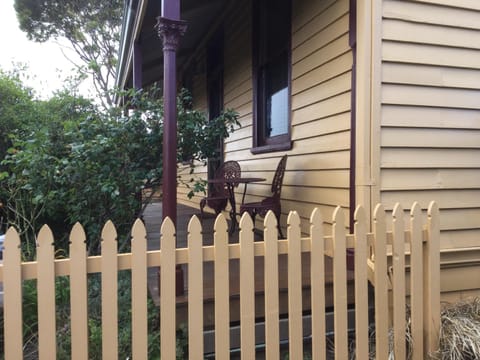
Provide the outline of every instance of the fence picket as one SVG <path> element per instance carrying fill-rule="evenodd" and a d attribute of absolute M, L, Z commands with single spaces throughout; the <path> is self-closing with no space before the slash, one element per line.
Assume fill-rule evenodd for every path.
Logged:
<path fill-rule="evenodd" d="M 69 248 L 70 256 L 70 293 L 71 315 L 71 356 L 73 360 L 88 360 L 88 322 L 87 293 L 87 263 L 86 236 L 83 227 L 77 222 L 72 229 L 70 236 L 70 244 Z"/>
<path fill-rule="evenodd" d="M 423 264 L 422 249 L 423 245 L 421 217 L 421 207 L 416 201 L 411 208 L 410 217 L 410 234 L 411 232 L 410 243 L 411 249 L 410 262 L 411 268 L 410 273 L 411 289 L 410 293 L 411 321 L 411 331 L 413 342 L 412 360 L 421 360 L 424 358 L 423 341 L 423 295 L 424 291 L 423 284 Z"/>
<path fill-rule="evenodd" d="M 275 360 L 280 358 L 280 353 L 279 349 L 280 345 L 279 330 L 279 289 L 278 266 L 278 232 L 275 215 L 269 211 L 264 220 L 264 235 L 265 257 L 264 261 L 265 303 L 265 328 L 266 360 Z"/>
<path fill-rule="evenodd" d="M 102 348 L 103 358 L 108 359 L 114 359 L 118 358 L 118 277 L 117 250 L 117 233 L 115 227 L 111 221 L 108 221 L 103 228 L 101 236 L 102 240 L 101 245 L 101 249 L 102 261 L 101 265 L 102 311 Z"/>
<path fill-rule="evenodd" d="M 141 220 L 137 219 L 134 224 L 132 230 L 132 240 L 131 244 L 132 258 L 131 282 L 132 290 L 132 356 L 136 359 L 148 359 L 148 341 L 147 294 L 147 258 L 146 253 L 147 249 L 146 232 L 145 226 Z"/>
<path fill-rule="evenodd" d="M 333 221 L 332 230 L 334 259 L 333 257 L 334 314 L 335 350 L 335 359 L 348 359 L 348 330 L 347 307 L 347 291 L 346 238 L 345 224 L 343 210 L 338 206 L 333 213 Z"/>
<path fill-rule="evenodd" d="M 218 359 L 228 359 L 230 352 L 229 299 L 229 258 L 227 224 L 224 214 L 220 214 L 217 218 L 214 225 L 215 232 L 214 235 L 214 250 L 215 254 L 214 271 L 215 305 L 215 354 Z"/>
<path fill-rule="evenodd" d="M 428 207 L 427 236 L 427 240 L 424 251 L 426 258 L 424 261 L 424 287 L 426 290 L 424 301 L 425 306 L 424 311 L 424 324 L 426 331 L 425 342 L 426 346 L 425 350 L 428 354 L 434 352 L 438 347 L 438 342 L 440 323 L 440 246 L 439 241 L 440 237 L 439 214 L 439 209 L 436 202 L 431 202 Z"/>
<path fill-rule="evenodd" d="M 255 279 L 254 254 L 253 223 L 251 218 L 246 211 L 240 221 L 240 230 L 239 236 L 240 250 L 240 313 L 241 335 L 241 360 L 249 360 L 255 358 Z"/>
<path fill-rule="evenodd" d="M 312 358 L 318 360 L 324 360 L 326 355 L 326 347 L 325 308 L 325 259 L 324 248 L 325 250 L 323 231 L 323 222 L 320 210 L 315 208 L 310 218 L 311 248 L 310 262 L 311 266 L 311 295 L 312 331 Z"/>
<path fill-rule="evenodd" d="M 437 349 L 440 323 L 440 287 L 439 210 L 436 202 L 429 204 L 426 232 L 422 229 L 420 205 L 414 202 L 410 214 L 410 230 L 405 230 L 403 208 L 396 204 L 392 214 L 392 232 L 387 234 L 386 215 L 382 206 L 377 204 L 373 216 L 373 233 L 367 233 L 366 211 L 360 206 L 355 211 L 354 235 L 346 235 L 344 212 L 339 206 L 333 213 L 332 236 L 324 236 L 322 216 L 316 208 L 310 218 L 310 239 L 301 238 L 300 219 L 296 212 L 289 213 L 287 239 L 279 242 L 276 216 L 270 211 L 264 219 L 264 243 L 254 243 L 252 219 L 246 213 L 240 221 L 239 244 L 228 245 L 227 223 L 223 214 L 216 218 L 213 246 L 202 247 L 202 227 L 197 217 L 191 219 L 188 228 L 188 249 L 176 249 L 175 226 L 168 217 L 161 226 L 161 251 L 147 252 L 146 229 L 138 219 L 132 228 L 132 254 L 118 254 L 115 226 L 107 221 L 102 231 L 101 256 L 87 257 L 84 231 L 79 223 L 74 226 L 70 235 L 70 259 L 55 260 L 52 231 L 45 225 L 38 235 L 37 262 L 21 263 L 20 237 L 14 228 L 9 229 L 6 236 L 3 264 L 0 262 L 0 279 L 4 284 L 5 360 L 15 360 L 23 357 L 22 330 L 22 279 L 37 279 L 38 299 L 39 359 L 56 359 L 55 276 L 70 276 L 71 328 L 72 359 L 88 360 L 88 273 L 102 273 L 102 357 L 108 359 L 118 358 L 118 270 L 132 269 L 132 354 L 134 358 L 146 359 L 148 355 L 147 266 L 160 266 L 160 336 L 161 358 L 176 359 L 176 264 L 188 264 L 188 309 L 189 359 L 199 360 L 203 358 L 204 296 L 204 261 L 214 261 L 215 357 L 228 360 L 230 352 L 230 260 L 239 258 L 241 359 L 255 359 L 255 256 L 264 257 L 265 341 L 265 359 L 280 359 L 279 298 L 279 254 L 287 255 L 288 283 L 289 359 L 303 359 L 302 276 L 302 252 L 310 253 L 310 273 L 312 328 L 312 359 L 326 359 L 325 278 L 325 255 L 333 257 L 333 287 L 335 359 L 348 359 L 348 339 L 347 278 L 346 247 L 355 247 L 355 331 L 356 341 L 355 358 L 368 358 L 368 280 L 373 281 L 375 296 L 376 360 L 389 359 L 389 320 L 393 316 L 394 358 L 406 359 L 405 332 L 406 287 L 405 270 L 405 240 L 410 240 L 411 329 L 413 338 L 413 360 L 419 360 Z M 393 288 L 392 314 L 389 314 L 389 282 L 387 262 L 387 239 L 392 240 Z M 374 246 L 372 258 L 369 253 L 369 244 Z"/>
<path fill-rule="evenodd" d="M 393 267 L 393 321 L 394 349 L 395 359 L 401 360 L 406 358 L 405 345 L 406 347 L 406 323 L 405 314 L 406 306 L 405 301 L 406 297 L 405 288 L 405 226 L 403 216 L 404 216 L 403 209 L 398 202 L 394 207 L 392 216 L 393 246 L 393 255 L 392 259 Z"/>
<path fill-rule="evenodd" d="M 175 232 L 175 227 L 171 219 L 168 216 L 163 222 L 161 229 L 161 236 L 160 247 L 161 251 L 160 284 L 160 324 L 161 358 L 166 359 L 176 359 L 176 275 L 176 270 L 175 249 L 176 245 Z"/>
<path fill-rule="evenodd" d="M 375 291 L 375 323 L 376 359 L 381 360 L 387 360 L 389 351 L 388 336 L 388 276 L 386 249 L 386 233 L 385 212 L 383 206 L 378 204 L 374 211 L 374 235 L 375 239 L 374 246 L 374 255 L 375 271 L 374 275 Z"/>
<path fill-rule="evenodd" d="M 188 252 L 189 256 L 188 269 L 188 316 L 189 360 L 202 360 L 204 351 L 203 326 L 204 322 L 203 317 L 203 262 L 202 239 L 201 233 L 202 227 L 197 216 L 193 216 L 190 220 L 188 226 Z"/>
<path fill-rule="evenodd" d="M 14 360 L 23 358 L 22 306 L 18 306 L 22 303 L 22 285 L 21 262 L 21 255 L 20 240 L 18 232 L 12 227 L 7 230 L 4 244 L 3 259 L 3 280 L 4 302 L 3 306 L 4 322 L 4 340 L 5 360 Z"/>
<path fill-rule="evenodd" d="M 303 358 L 303 335 L 302 312 L 302 275 L 301 242 L 300 219 L 297 212 L 293 211 L 289 214 L 287 222 L 288 226 L 287 232 L 288 232 L 288 300 L 289 336 L 289 358 L 294 359 L 299 359 Z"/>
<path fill-rule="evenodd" d="M 54 258 L 53 235 L 49 227 L 44 225 L 41 229 L 38 235 L 37 260 L 38 265 L 37 270 L 38 277 L 37 281 L 38 297 L 38 322 L 39 344 L 39 360 L 48 360 L 56 358 L 56 322 L 55 299 L 55 279 Z"/>
<path fill-rule="evenodd" d="M 368 255 L 367 251 L 366 218 L 365 210 L 362 206 L 358 206 L 354 214 L 355 254 L 354 252 L 355 289 L 355 340 L 356 347 L 355 351 L 356 359 L 368 359 L 369 351 L 369 339 L 368 332 L 369 328 L 368 317 L 368 291 L 367 268 L 367 263 Z"/>

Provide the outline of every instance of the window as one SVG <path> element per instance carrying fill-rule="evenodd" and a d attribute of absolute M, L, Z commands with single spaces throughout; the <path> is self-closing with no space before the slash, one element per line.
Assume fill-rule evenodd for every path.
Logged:
<path fill-rule="evenodd" d="M 264 0 L 254 2 L 253 15 L 254 22 L 253 33 L 253 70 L 254 88 L 253 145 L 252 152 L 257 153 L 291 149 L 290 122 L 290 50 L 291 28 L 290 24 L 291 14 L 291 7 L 290 0 Z"/>

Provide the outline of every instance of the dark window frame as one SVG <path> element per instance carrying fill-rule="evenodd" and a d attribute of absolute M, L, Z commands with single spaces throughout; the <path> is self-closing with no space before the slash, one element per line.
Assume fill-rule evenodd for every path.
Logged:
<path fill-rule="evenodd" d="M 260 33 L 261 33 L 262 15 L 266 13 L 266 9 L 261 7 L 266 7 L 265 2 L 261 1 L 254 1 L 252 8 L 252 18 L 253 22 L 252 31 L 252 67 L 253 89 L 253 142 L 251 152 L 254 154 L 278 151 L 290 150 L 292 148 L 291 133 L 291 119 L 292 115 L 291 108 L 291 75 L 292 71 L 291 60 L 291 45 L 292 37 L 291 22 L 292 14 L 291 10 L 292 4 L 292 0 L 287 0 L 289 8 L 288 13 L 289 17 L 288 30 L 288 37 L 286 41 L 285 47 L 280 49 L 278 53 L 286 52 L 287 60 L 287 76 L 288 96 L 287 111 L 288 115 L 287 126 L 287 133 L 270 137 L 266 136 L 265 131 L 265 121 L 263 107 L 266 102 L 266 96 L 259 93 L 263 87 L 260 84 L 263 72 L 262 67 L 271 60 L 263 56 L 264 50 Z"/>

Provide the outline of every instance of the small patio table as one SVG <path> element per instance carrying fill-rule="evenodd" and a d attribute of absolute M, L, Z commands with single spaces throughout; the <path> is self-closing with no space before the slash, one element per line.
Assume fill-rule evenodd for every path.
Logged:
<path fill-rule="evenodd" d="M 230 235 L 234 232 L 238 224 L 237 220 L 236 203 L 234 189 L 238 184 L 245 184 L 242 199 L 242 204 L 244 203 L 246 192 L 247 186 L 249 183 L 262 182 L 267 180 L 265 178 L 255 177 L 239 177 L 235 178 L 221 178 L 211 179 L 207 181 L 212 184 L 219 183 L 224 183 L 227 187 L 229 196 L 229 200 L 231 207 L 230 215 L 231 219 L 231 225 L 229 231 Z"/>

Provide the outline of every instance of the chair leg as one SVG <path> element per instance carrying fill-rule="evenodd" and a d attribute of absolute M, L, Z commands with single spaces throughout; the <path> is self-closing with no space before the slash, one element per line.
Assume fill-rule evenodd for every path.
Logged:
<path fill-rule="evenodd" d="M 200 210 L 201 222 L 203 222 L 204 216 L 204 207 L 206 206 L 206 202 L 205 199 L 202 199 L 200 202 Z"/>
<path fill-rule="evenodd" d="M 278 216 L 280 215 L 276 216 L 277 220 L 277 226 L 280 240 L 281 239 L 285 238 L 284 237 L 281 229 L 280 222 L 280 216 Z"/>

